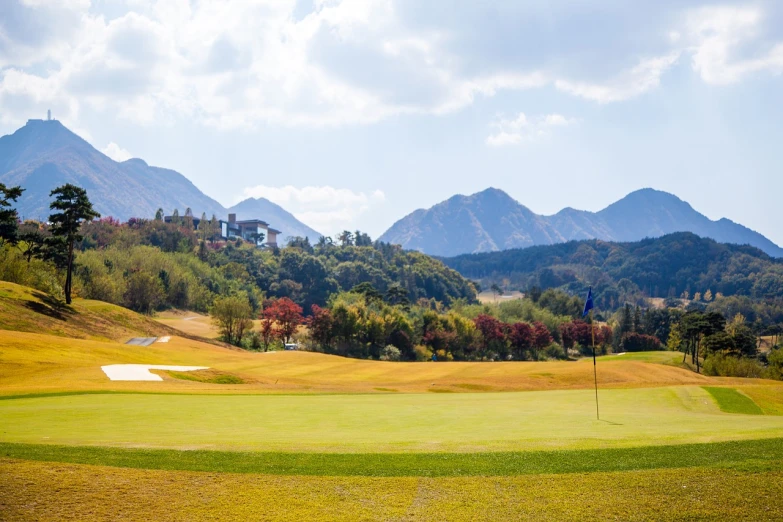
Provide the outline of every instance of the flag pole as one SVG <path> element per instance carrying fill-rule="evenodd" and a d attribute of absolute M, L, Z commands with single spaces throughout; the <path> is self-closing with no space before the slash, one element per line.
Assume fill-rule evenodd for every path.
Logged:
<path fill-rule="evenodd" d="M 590 318 L 592 341 L 592 350 L 594 366 L 594 378 L 595 390 L 596 408 L 596 412 L 597 420 L 600 420 L 599 409 L 598 395 L 597 378 L 597 372 L 596 359 L 595 346 L 594 323 L 593 318 L 592 309 L 588 312 L 590 312 Z"/>

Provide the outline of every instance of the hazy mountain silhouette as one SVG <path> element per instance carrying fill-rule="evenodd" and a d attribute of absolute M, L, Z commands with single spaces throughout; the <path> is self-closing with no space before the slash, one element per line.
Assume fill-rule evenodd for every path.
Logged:
<path fill-rule="evenodd" d="M 0 182 L 11 186 L 20 185 L 26 190 L 16 204 L 19 215 L 24 218 L 45 220 L 50 213 L 50 190 L 65 183 L 72 183 L 86 189 L 95 208 L 103 216 L 111 216 L 123 220 L 133 217 L 152 218 L 159 207 L 168 215 L 176 208 L 181 216 L 189 206 L 196 217 L 204 213 L 226 219 L 228 211 L 220 203 L 206 195 L 184 176 L 173 170 L 149 166 L 142 159 L 132 159 L 119 163 L 105 155 L 57 121 L 33 120 L 12 134 L 0 137 Z M 306 235 L 315 240 L 319 234 L 299 221 L 279 206 L 264 199 L 245 201 L 234 207 L 240 218 L 260 218 L 282 232 L 282 238 L 295 235 Z"/>
<path fill-rule="evenodd" d="M 753 245 L 773 257 L 783 257 L 783 249 L 759 233 L 727 219 L 712 221 L 672 194 L 648 188 L 636 191 L 598 212 L 583 211 L 567 208 L 551 216 L 538 215 L 499 189 L 490 188 L 469 196 L 457 195 L 428 209 L 420 209 L 399 220 L 381 236 L 380 240 L 401 245 L 407 249 L 419 250 L 431 255 L 452 256 L 466 253 L 487 252 L 585 239 L 600 239 L 610 241 L 634 241 L 649 237 L 657 237 L 676 232 L 690 232 L 725 243 Z"/>

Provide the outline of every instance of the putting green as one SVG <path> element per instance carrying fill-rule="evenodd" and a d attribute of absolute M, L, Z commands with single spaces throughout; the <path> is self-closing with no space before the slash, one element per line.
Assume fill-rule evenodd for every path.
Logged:
<path fill-rule="evenodd" d="M 670 387 L 666 388 L 604 390 L 600 392 L 602 421 L 596 421 L 593 391 L 583 390 L 497 393 L 281 396 L 100 394 L 15 399 L 0 401 L 0 442 L 194 449 L 198 448 L 239 450 L 367 452 L 426 451 L 480 451 L 620 447 L 776 437 L 783 433 L 783 416 L 723 414 L 708 392 L 699 387 Z"/>

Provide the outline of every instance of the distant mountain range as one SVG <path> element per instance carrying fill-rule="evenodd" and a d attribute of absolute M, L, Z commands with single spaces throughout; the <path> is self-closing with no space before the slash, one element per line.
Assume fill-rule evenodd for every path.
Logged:
<path fill-rule="evenodd" d="M 378 239 L 429 254 L 447 257 L 467 253 L 490 252 L 539 245 L 549 245 L 573 240 L 594 239 L 624 242 L 684 231 L 725 243 L 753 245 L 773 257 L 783 257 L 783 250 L 762 235 L 727 219 L 712 221 L 675 196 L 651 189 L 638 190 L 597 213 L 567 208 L 552 216 L 539 216 L 500 190 L 492 188 L 469 196 L 457 195 L 428 209 L 417 210 L 397 222 Z M 170 214 L 176 207 L 182 214 L 189 206 L 195 216 L 214 214 L 225 219 L 229 213 L 236 213 L 239 219 L 260 218 L 282 232 L 281 237 L 305 236 L 315 243 L 321 234 L 303 223 L 281 207 L 264 198 L 247 199 L 228 209 L 206 195 L 184 176 L 176 171 L 150 166 L 139 158 L 116 163 L 57 121 L 32 120 L 11 135 L 0 137 L 0 182 L 10 186 L 21 185 L 25 190 L 16 207 L 23 218 L 44 219 L 49 215 L 50 190 L 65 183 L 73 183 L 86 189 L 97 211 L 103 215 L 125 220 L 131 217 L 153 217 L 158 207 Z"/>
<path fill-rule="evenodd" d="M 188 206 L 197 217 L 204 213 L 226 219 L 228 213 L 236 213 L 239 219 L 260 218 L 282 232 L 281 237 L 305 235 L 315 242 L 320 234 L 277 205 L 263 198 L 246 200 L 228 209 L 202 192 L 183 175 L 173 170 L 149 166 L 142 159 L 132 159 L 122 162 L 112 160 L 57 121 L 32 120 L 11 135 L 0 137 L 0 182 L 12 186 L 21 185 L 25 190 L 16 205 L 20 216 L 26 219 L 46 219 L 50 213 L 50 191 L 57 186 L 67 183 L 73 183 L 86 189 L 95 208 L 103 216 L 112 216 L 124 221 L 132 217 L 152 218 L 160 207 L 168 214 L 176 208 L 182 215 Z"/>
<path fill-rule="evenodd" d="M 672 194 L 652 189 L 638 190 L 598 212 L 591 212 L 567 208 L 551 216 L 538 215 L 499 189 L 491 188 L 469 196 L 457 195 L 428 209 L 417 210 L 398 221 L 378 239 L 382 241 L 401 245 L 406 249 L 418 250 L 428 254 L 446 257 L 469 253 L 491 252 L 540 245 L 549 245 L 575 240 L 594 239 L 625 242 L 657 237 L 676 232 L 690 232 L 719 242 L 753 246 L 774 257 L 783 257 L 783 249 L 759 233 L 727 219 L 712 221 Z"/>

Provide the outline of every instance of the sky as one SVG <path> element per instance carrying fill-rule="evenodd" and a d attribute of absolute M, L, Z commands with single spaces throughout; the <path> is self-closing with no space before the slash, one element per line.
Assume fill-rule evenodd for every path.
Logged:
<path fill-rule="evenodd" d="M 456 194 L 471 194 L 490 187 L 500 188 L 538 214 L 552 214 L 565 207 L 597 211 L 634 190 L 651 187 L 676 194 L 712 219 L 726 217 L 756 230 L 783 246 L 783 76 L 783 1 L 705 3 L 686 0 L 501 1 L 449 0 L 6 0 L 0 1 L 0 134 L 10 134 L 29 118 L 45 117 L 46 111 L 118 162 L 133 156 L 180 172 L 226 207 L 248 197 L 267 197 L 325 235 L 358 228 L 376 237 L 412 210 L 429 207 Z"/>

